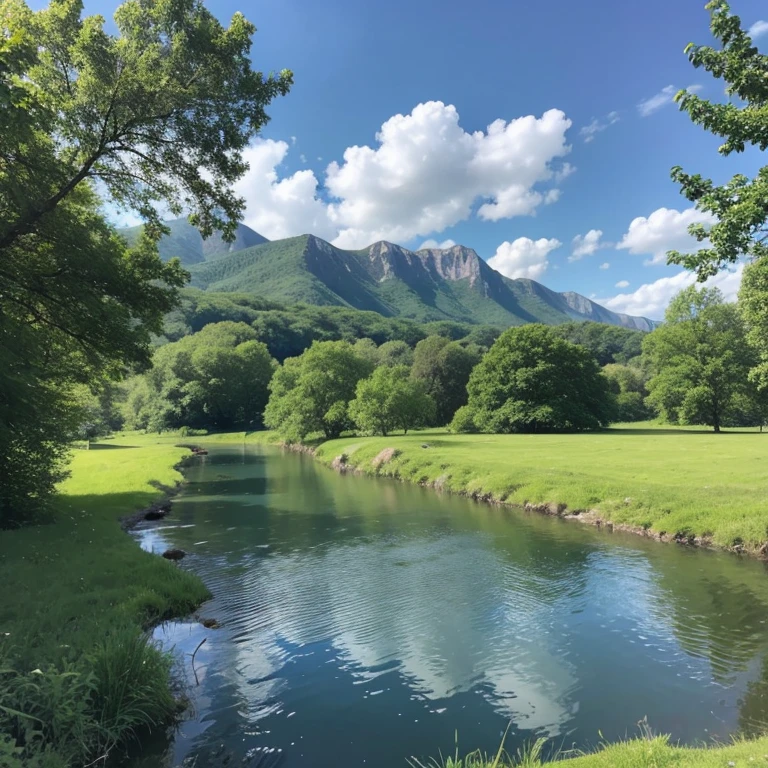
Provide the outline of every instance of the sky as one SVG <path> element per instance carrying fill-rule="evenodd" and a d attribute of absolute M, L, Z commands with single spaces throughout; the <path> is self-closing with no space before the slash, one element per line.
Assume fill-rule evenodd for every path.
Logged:
<path fill-rule="evenodd" d="M 248 203 L 244 222 L 271 240 L 310 232 L 346 248 L 361 248 L 383 238 L 408 247 L 466 245 L 507 276 L 533 278 L 556 290 L 575 290 L 615 310 L 660 319 L 671 296 L 692 281 L 691 275 L 664 262 L 667 249 L 694 250 L 686 226 L 703 219 L 680 194 L 668 175 L 675 164 L 722 182 L 739 172 L 753 177 L 764 160 L 756 149 L 727 159 L 717 155 L 718 140 L 691 123 L 671 99 L 684 86 L 717 101 L 726 100 L 723 83 L 692 67 L 682 51 L 689 42 L 711 43 L 705 0 L 646 0 L 642 2 L 539 0 L 393 0 L 383 3 L 348 0 L 262 0 L 242 5 L 232 0 L 219 0 L 208 5 L 224 22 L 238 9 L 258 27 L 251 58 L 262 72 L 290 68 L 296 85 L 268 109 L 272 119 L 247 152 L 250 169 L 237 188 Z M 756 44 L 768 53 L 768 8 L 763 0 L 733 0 L 732 8 L 753 31 Z M 740 268 L 714 279 L 728 296 L 736 295 Z M 86 0 L 86 12 L 112 16 L 116 3 Z"/>

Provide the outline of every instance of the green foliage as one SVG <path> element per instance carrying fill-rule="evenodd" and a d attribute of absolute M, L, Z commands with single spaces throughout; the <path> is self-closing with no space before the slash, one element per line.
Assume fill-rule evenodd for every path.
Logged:
<path fill-rule="evenodd" d="M 764 151 L 768 146 L 768 86 L 765 75 L 768 64 L 768 56 L 760 52 L 742 27 L 740 18 L 730 12 L 729 4 L 723 0 L 712 0 L 706 6 L 711 14 L 711 31 L 720 48 L 689 44 L 685 51 L 694 67 L 701 68 L 725 83 L 728 103 L 714 103 L 692 92 L 682 90 L 676 97 L 682 111 L 686 112 L 694 123 L 725 140 L 718 150 L 722 156 L 743 152 L 749 144 Z M 724 266 L 736 262 L 746 255 L 756 259 L 763 259 L 768 253 L 765 241 L 768 234 L 768 166 L 760 169 L 753 180 L 740 174 L 720 186 L 698 174 L 690 175 L 679 166 L 672 169 L 672 179 L 681 185 L 681 193 L 701 211 L 712 215 L 717 221 L 709 227 L 696 223 L 688 229 L 700 242 L 710 241 L 696 253 L 684 254 L 672 251 L 669 255 L 670 263 L 681 264 L 696 272 L 700 280 L 706 279 Z"/>
<path fill-rule="evenodd" d="M 337 437 L 345 430 L 353 426 L 348 410 L 348 404 L 354 398 L 358 382 L 370 375 L 374 366 L 356 353 L 352 345 L 344 341 L 313 342 L 311 347 L 298 357 L 288 359 L 277 369 L 270 385 L 270 397 L 264 415 L 264 423 L 269 427 L 275 429 L 287 440 L 301 441 L 313 433 L 320 432 L 328 438 Z"/>
<path fill-rule="evenodd" d="M 435 418 L 435 402 L 427 393 L 424 384 L 420 381 L 409 378 L 409 367 L 402 365 L 382 366 L 375 369 L 371 376 L 358 382 L 355 399 L 349 404 L 349 414 L 358 429 L 364 432 L 377 433 L 385 436 L 394 429 L 398 428 L 407 433 L 408 429 L 429 425 Z"/>
<path fill-rule="evenodd" d="M 390 366 L 397 365 L 405 365 L 410 367 L 413 363 L 413 350 L 403 340 L 392 340 L 385 343 L 378 347 L 377 353 L 378 357 L 378 364 Z"/>
<path fill-rule="evenodd" d="M 503 333 L 471 374 L 468 387 L 469 403 L 475 423 L 481 431 L 502 433 L 519 432 L 591 430 L 606 426 L 613 416 L 613 404 L 606 381 L 593 357 L 586 349 L 564 340 L 552 329 L 541 325 L 532 325 L 510 329 Z"/>
<path fill-rule="evenodd" d="M 467 385 L 471 372 L 482 356 L 482 349 L 473 345 L 463 346 L 442 336 L 430 336 L 418 343 L 415 348 L 411 375 L 415 380 L 423 383 L 427 392 L 433 399 L 437 405 L 436 423 L 441 426 L 449 423 L 457 410 L 467 402 Z"/>
<path fill-rule="evenodd" d="M 7 588 L 0 609 L 0 765 L 14 766 L 6 751 L 21 749 L 18 766 L 44 768 L 85 765 L 103 755 L 112 744 L 123 742 L 141 727 L 167 721 L 176 709 L 170 694 L 169 660 L 148 640 L 144 629 L 160 619 L 187 614 L 208 596 L 207 590 L 195 575 L 137 547 L 119 526 L 118 517 L 146 507 L 158 499 L 156 485 L 172 486 L 182 478 L 173 468 L 188 452 L 171 444 L 156 446 L 133 434 L 127 442 L 116 439 L 73 454 L 71 477 L 63 483 L 47 524 L 5 531 L 0 539 L 0 579 Z"/>
<path fill-rule="evenodd" d="M 126 423 L 129 428 L 160 432 L 180 428 L 227 430 L 259 426 L 268 397 L 268 386 L 276 365 L 265 344 L 256 340 L 257 332 L 244 323 L 223 322 L 209 325 L 198 333 L 162 347 L 155 353 L 153 370 L 132 381 L 124 409 Z"/>
<path fill-rule="evenodd" d="M 450 431 L 456 433 L 474 433 L 479 431 L 475 421 L 473 409 L 468 405 L 464 405 L 457 409 L 449 426 Z"/>
<path fill-rule="evenodd" d="M 249 54 L 253 26 L 237 13 L 227 29 L 197 0 L 168 3 L 127 2 L 115 12 L 116 36 L 106 32 L 103 16 L 83 18 L 80 0 L 53 0 L 48 8 L 34 13 L 22 0 L 1 0 L 0 72 L 0 336 L 0 463 L 15 479 L 1 486 L 0 509 L 4 524 L 29 518 L 30 509 L 44 507 L 61 472 L 64 445 L 81 431 L 81 406 L 75 391 L 82 384 L 99 393 L 105 380 L 119 380 L 129 367 L 149 365 L 152 337 L 160 334 L 163 316 L 174 307 L 186 275 L 177 261 L 161 262 L 156 243 L 164 230 L 154 205 L 160 201 L 173 211 L 188 210 L 204 234 L 220 228 L 229 237 L 243 205 L 231 187 L 246 169 L 241 153 L 266 120 L 265 105 L 290 87 L 291 73 L 265 77 L 251 69 Z M 105 220 L 96 189 L 103 190 L 115 206 L 135 209 L 149 223 L 131 249 Z"/>
<path fill-rule="evenodd" d="M 759 259 L 745 266 L 740 289 L 738 305 L 745 324 L 748 341 L 756 353 L 757 359 L 756 364 L 750 373 L 751 380 L 764 394 L 768 392 L 768 259 Z"/>
<path fill-rule="evenodd" d="M 672 300 L 666 314 L 666 322 L 643 340 L 643 350 L 650 362 L 653 376 L 648 383 L 648 401 L 666 421 L 673 423 L 710 425 L 718 432 L 722 426 L 733 422 L 742 399 L 754 399 L 756 394 L 748 379 L 749 371 L 755 361 L 754 353 L 747 343 L 744 325 L 735 305 L 725 303 L 719 290 L 692 286 L 680 293 Z"/>
<path fill-rule="evenodd" d="M 593 322 L 569 322 L 555 327 L 557 333 L 570 342 L 583 346 L 591 352 L 601 366 L 614 363 L 625 364 L 630 360 L 640 355 L 642 350 L 642 340 L 645 334 L 641 331 Z"/>
<path fill-rule="evenodd" d="M 616 363 L 603 366 L 603 373 L 608 380 L 610 391 L 614 394 L 617 408 L 615 418 L 621 422 L 646 421 L 654 416 L 653 409 L 646 405 L 645 400 L 649 394 L 646 385 L 648 376 L 640 367 L 622 365 Z"/>

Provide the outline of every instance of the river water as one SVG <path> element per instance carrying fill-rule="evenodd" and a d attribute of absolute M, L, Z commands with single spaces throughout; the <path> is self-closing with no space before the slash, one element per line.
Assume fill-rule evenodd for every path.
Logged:
<path fill-rule="evenodd" d="M 155 636 L 175 651 L 193 703 L 193 714 L 170 738 L 147 742 L 139 766 L 216 765 L 348 766 L 405 767 L 408 760 L 474 749 L 495 751 L 509 726 L 505 747 L 511 752 L 541 736 L 552 749 L 585 748 L 636 733 L 643 717 L 652 729 L 689 744 L 763 729 L 768 717 L 768 579 L 764 565 L 731 555 L 689 550 L 521 511 L 498 508 L 391 481 L 338 475 L 303 456 L 252 446 L 216 447 L 187 473 L 189 482 L 166 521 L 147 523 L 135 532 L 144 548 L 160 552 L 171 545 L 190 552 L 183 565 L 199 574 L 215 596 L 199 612 L 222 626 L 209 630 L 193 619 L 162 625 Z M 192 667 L 190 656 L 204 638 Z"/>

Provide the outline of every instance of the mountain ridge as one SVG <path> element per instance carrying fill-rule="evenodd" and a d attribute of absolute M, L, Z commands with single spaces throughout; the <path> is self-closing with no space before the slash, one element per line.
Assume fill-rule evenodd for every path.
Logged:
<path fill-rule="evenodd" d="M 557 324 L 574 320 L 588 320 L 650 332 L 658 323 L 647 318 L 616 313 L 573 291 L 556 292 L 536 281 L 525 278 L 510 279 L 494 269 L 471 248 L 459 244 L 443 250 L 437 248 L 413 250 L 382 240 L 360 250 L 343 250 L 311 233 L 271 242 L 242 223 L 235 243 L 227 245 L 219 236 L 205 241 L 185 219 L 169 222 L 173 235 L 160 243 L 163 258 L 179 255 L 192 276 L 191 285 L 204 290 L 255 294 L 274 301 L 348 307 L 374 311 L 389 317 L 402 317 L 419 321 L 447 320 L 504 326 L 538 322 Z M 136 227 L 124 233 L 128 239 L 138 236 Z"/>

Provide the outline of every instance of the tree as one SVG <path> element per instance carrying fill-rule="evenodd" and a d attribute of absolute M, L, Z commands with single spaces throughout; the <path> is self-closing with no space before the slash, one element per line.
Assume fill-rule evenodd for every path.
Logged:
<path fill-rule="evenodd" d="M 411 375 L 415 380 L 423 382 L 427 392 L 433 399 L 437 405 L 436 422 L 439 426 L 447 424 L 458 409 L 467 402 L 466 386 L 473 368 L 479 362 L 481 355 L 479 348 L 472 346 L 465 347 L 442 336 L 433 335 L 419 342 L 415 348 Z"/>
<path fill-rule="evenodd" d="M 408 366 L 402 365 L 382 366 L 375 369 L 371 376 L 360 381 L 357 385 L 355 399 L 349 404 L 349 414 L 360 431 L 380 434 L 385 436 L 395 428 L 401 428 L 406 434 L 408 429 L 428 425 L 435 418 L 435 401 L 427 394 L 423 382 L 410 379 Z"/>
<path fill-rule="evenodd" d="M 768 259 L 762 258 L 745 267 L 740 288 L 738 305 L 746 327 L 747 338 L 756 353 L 756 364 L 750 373 L 751 380 L 765 396 L 768 396 Z"/>
<path fill-rule="evenodd" d="M 268 387 L 276 365 L 265 344 L 255 340 L 256 332 L 244 323 L 224 322 L 207 326 L 198 333 L 162 347 L 155 352 L 153 369 L 132 382 L 124 410 L 129 427 L 158 432 L 186 427 L 222 430 L 259 426 L 268 397 Z"/>
<path fill-rule="evenodd" d="M 378 349 L 378 364 L 387 366 L 402 365 L 411 366 L 413 362 L 413 350 L 404 341 L 398 340 L 384 342 Z"/>
<path fill-rule="evenodd" d="M 613 363 L 604 366 L 602 370 L 608 381 L 610 390 L 615 397 L 616 405 L 616 420 L 623 422 L 642 421 L 652 418 L 654 414 L 653 409 L 648 406 L 645 401 L 649 393 L 646 386 L 647 376 L 641 368 Z"/>
<path fill-rule="evenodd" d="M 601 366 L 615 363 L 624 364 L 641 354 L 642 339 L 645 335 L 642 331 L 590 321 L 572 321 L 554 327 L 556 332 L 568 341 L 586 347 L 595 357 Z"/>
<path fill-rule="evenodd" d="M 553 328 L 537 324 L 505 330 L 473 371 L 468 386 L 470 412 L 462 411 L 462 423 L 475 425 L 480 431 L 501 433 L 520 432 L 589 430 L 607 426 L 613 414 L 613 403 L 608 388 L 608 383 L 590 352 L 561 338 Z"/>
<path fill-rule="evenodd" d="M 698 288 L 694 285 L 680 292 L 671 302 L 665 316 L 665 323 L 646 337 L 643 344 L 644 355 L 650 360 L 653 377 L 648 381 L 649 402 L 669 423 L 706 424 L 719 433 L 721 426 L 732 423 L 736 407 L 744 398 L 751 399 L 756 395 L 748 379 L 749 371 L 754 362 L 754 354 L 747 343 L 744 325 L 734 304 L 726 304 L 719 289 Z"/>
<path fill-rule="evenodd" d="M 278 368 L 270 385 L 270 397 L 264 415 L 265 425 L 279 431 L 286 439 L 301 441 L 312 433 L 321 432 L 327 439 L 338 438 L 343 431 L 352 428 L 353 424 L 348 412 L 349 402 L 354 399 L 358 382 L 371 374 L 374 365 L 356 354 L 352 345 L 344 341 L 315 342 L 299 357 L 287 359 L 282 366 Z"/>
<path fill-rule="evenodd" d="M 676 97 L 682 111 L 686 112 L 694 123 L 725 140 L 718 150 L 724 156 L 744 151 L 747 145 L 759 147 L 763 152 L 768 146 L 768 84 L 764 75 L 768 69 L 768 56 L 761 54 L 725 0 L 713 0 L 705 6 L 711 13 L 711 33 L 720 44 L 719 48 L 690 44 L 684 49 L 694 67 L 703 69 L 726 84 L 725 93 L 733 99 L 724 104 L 714 103 L 689 90 L 680 91 Z M 672 171 L 672 179 L 681 185 L 681 193 L 701 211 L 711 215 L 715 223 L 708 227 L 701 223 L 692 225 L 689 230 L 700 242 L 709 241 L 707 246 L 692 254 L 670 252 L 669 261 L 696 271 L 698 278 L 704 280 L 725 266 L 748 256 L 756 260 L 764 258 L 768 252 L 768 167 L 763 167 L 752 181 L 743 175 L 736 175 L 727 183 L 719 186 L 697 174 L 690 175 L 677 165 Z"/>
<path fill-rule="evenodd" d="M 197 0 L 170 3 L 129 0 L 114 14 L 118 35 L 107 34 L 101 16 L 82 18 L 80 0 L 53 0 L 47 9 L 34 13 L 20 0 L 0 0 L 0 263 L 0 396 L 0 460 L 4 471 L 21 473 L 0 487 L 0 516 L 6 519 L 24 507 L 41 504 L 60 472 L 66 441 L 76 433 L 79 419 L 71 388 L 83 383 L 98 391 L 104 379 L 118 380 L 132 366 L 145 367 L 150 363 L 152 336 L 161 333 L 163 316 L 175 306 L 186 275 L 177 262 L 162 263 L 156 245 L 163 231 L 156 202 L 177 213 L 186 212 L 205 235 L 219 228 L 230 238 L 243 205 L 231 186 L 247 169 L 242 152 L 267 119 L 264 109 L 276 95 L 287 92 L 292 79 L 289 72 L 267 77 L 251 69 L 249 54 L 253 26 L 237 13 L 227 29 Z M 142 236 L 131 250 L 104 219 L 97 188 L 119 209 L 133 209 L 148 222 Z M 60 418 L 43 437 L 39 415 L 41 403 Z"/>

